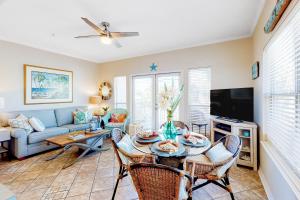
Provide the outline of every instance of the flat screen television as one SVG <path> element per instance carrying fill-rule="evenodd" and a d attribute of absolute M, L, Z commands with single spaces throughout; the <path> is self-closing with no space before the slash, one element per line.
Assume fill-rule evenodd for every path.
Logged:
<path fill-rule="evenodd" d="M 225 89 L 211 90 L 210 95 L 211 104 L 210 110 L 211 108 L 210 114 L 216 116 L 240 120 L 253 122 L 253 88 L 236 88 L 234 89 Z"/>

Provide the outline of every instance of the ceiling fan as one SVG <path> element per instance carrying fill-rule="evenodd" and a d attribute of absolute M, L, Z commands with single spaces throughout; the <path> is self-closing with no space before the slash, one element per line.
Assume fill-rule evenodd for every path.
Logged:
<path fill-rule="evenodd" d="M 102 43 L 106 44 L 110 44 L 112 43 L 117 47 L 119 48 L 123 46 L 118 42 L 116 38 L 126 37 L 139 36 L 139 33 L 137 32 L 110 32 L 109 29 L 110 24 L 107 22 L 101 22 L 101 24 L 99 24 L 103 27 L 100 27 L 95 24 L 88 19 L 83 17 L 80 18 L 98 33 L 95 35 L 90 35 L 80 36 L 74 37 L 78 39 L 85 38 L 94 38 L 96 37 L 101 39 Z"/>

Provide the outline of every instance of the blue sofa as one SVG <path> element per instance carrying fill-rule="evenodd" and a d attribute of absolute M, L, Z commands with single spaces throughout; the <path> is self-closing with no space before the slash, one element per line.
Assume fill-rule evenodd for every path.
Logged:
<path fill-rule="evenodd" d="M 90 128 L 90 124 L 83 124 L 77 125 L 73 124 L 73 115 L 72 113 L 78 109 L 86 109 L 86 107 L 68 107 L 64 108 L 41 110 L 36 110 L 22 111 L 6 113 L 4 119 L 2 115 L 2 125 L 9 119 L 16 118 L 20 114 L 22 114 L 29 118 L 31 117 L 35 117 L 41 120 L 44 124 L 46 128 L 43 132 L 34 132 L 27 134 L 24 129 L 19 129 L 15 128 L 7 127 L 10 131 L 12 139 L 12 154 L 19 159 L 24 157 L 44 151 L 58 147 L 52 144 L 48 144 L 45 139 L 59 135 L 66 134 L 70 132 L 76 131 L 83 130 Z M 102 146 L 102 141 L 98 144 Z"/>

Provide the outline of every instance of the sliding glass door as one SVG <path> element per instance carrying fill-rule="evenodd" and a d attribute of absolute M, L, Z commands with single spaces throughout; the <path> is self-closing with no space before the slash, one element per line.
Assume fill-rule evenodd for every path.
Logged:
<path fill-rule="evenodd" d="M 133 120 L 142 124 L 145 129 L 157 129 L 166 121 L 167 117 L 166 110 L 159 108 L 159 95 L 164 89 L 165 84 L 169 89 L 173 88 L 174 91 L 178 91 L 180 83 L 180 73 L 161 73 L 163 74 L 149 75 L 133 76 L 132 81 L 132 96 Z M 177 120 L 179 117 L 179 109 L 178 107 L 174 114 L 174 120 Z"/>

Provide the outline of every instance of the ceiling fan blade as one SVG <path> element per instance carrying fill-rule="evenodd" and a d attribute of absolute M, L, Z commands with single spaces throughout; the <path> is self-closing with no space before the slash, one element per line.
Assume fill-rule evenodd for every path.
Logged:
<path fill-rule="evenodd" d="M 112 36 L 117 38 L 120 37 L 126 37 L 139 36 L 139 33 L 137 32 L 111 32 L 111 34 Z"/>
<path fill-rule="evenodd" d="M 79 36 L 73 37 L 77 39 L 86 38 L 96 38 L 97 37 L 98 38 L 102 36 L 100 35 L 88 35 L 84 36 Z"/>
<path fill-rule="evenodd" d="M 95 24 L 88 19 L 83 17 L 80 18 L 84 21 L 91 27 L 95 30 L 97 31 L 97 33 L 101 34 L 105 34 L 105 32 Z"/>

